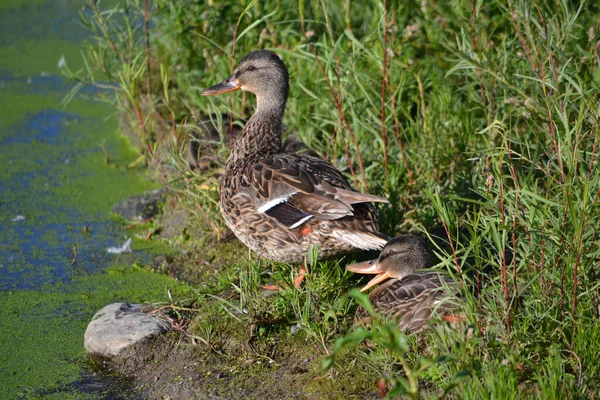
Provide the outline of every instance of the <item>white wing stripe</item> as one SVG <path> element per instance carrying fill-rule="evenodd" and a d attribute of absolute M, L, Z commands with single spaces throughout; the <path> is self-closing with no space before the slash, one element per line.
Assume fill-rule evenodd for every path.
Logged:
<path fill-rule="evenodd" d="M 260 213 L 264 213 L 275 206 L 284 202 L 288 200 L 291 196 L 295 194 L 295 192 L 286 196 L 274 199 L 267 202 L 258 208 L 257 211 Z"/>
<path fill-rule="evenodd" d="M 289 227 L 289 229 L 293 229 L 299 226 L 305 222 L 313 217 L 313 215 L 308 215 L 292 225 L 292 226 Z"/>

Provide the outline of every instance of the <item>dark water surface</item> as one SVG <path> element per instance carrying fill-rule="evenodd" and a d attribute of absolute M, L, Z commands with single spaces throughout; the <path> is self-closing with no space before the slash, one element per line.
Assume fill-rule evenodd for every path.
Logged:
<path fill-rule="evenodd" d="M 88 34 L 79 22 L 80 2 L 60 0 L 19 0 L 0 4 L 3 23 L 0 28 L 0 191 L 0 398 L 60 398 L 135 397 L 114 379 L 93 373 L 87 368 L 83 348 L 83 333 L 92 315 L 102 306 L 115 301 L 160 301 L 167 290 L 179 286 L 174 280 L 131 266 L 134 261 L 145 259 L 141 248 L 148 247 L 141 239 L 134 240 L 132 255 L 113 255 L 106 252 L 107 247 L 121 245 L 128 237 L 121 224 L 111 213 L 112 206 L 121 199 L 155 187 L 144 179 L 144 170 L 131 171 L 124 167 L 138 157 L 118 131 L 113 108 L 94 100 L 95 89 L 87 89 L 65 108 L 60 104 L 72 85 L 62 77 L 58 64 L 62 57 L 73 70 L 81 67 L 80 51 Z"/>

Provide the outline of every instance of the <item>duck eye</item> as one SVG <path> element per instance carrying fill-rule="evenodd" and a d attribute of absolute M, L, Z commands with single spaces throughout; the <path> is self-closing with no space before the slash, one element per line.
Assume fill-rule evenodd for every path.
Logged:
<path fill-rule="evenodd" d="M 247 71 L 255 71 L 256 69 L 257 68 L 253 66 L 251 65 L 247 67 Z"/>
<path fill-rule="evenodd" d="M 398 251 L 394 250 L 388 250 L 388 251 L 384 253 L 386 254 L 382 254 L 383 258 L 389 257 L 394 255 L 398 253 Z"/>

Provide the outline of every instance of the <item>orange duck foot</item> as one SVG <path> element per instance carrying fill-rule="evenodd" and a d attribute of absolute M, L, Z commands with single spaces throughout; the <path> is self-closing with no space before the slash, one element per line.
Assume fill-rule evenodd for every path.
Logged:
<path fill-rule="evenodd" d="M 299 269 L 298 274 L 294 279 L 294 287 L 298 290 L 300 290 L 302 284 L 305 279 L 306 274 L 307 270 L 305 266 L 303 266 Z M 278 291 L 282 289 L 283 288 L 276 284 L 267 284 L 269 285 L 264 285 L 258 286 L 262 289 L 266 291 Z"/>

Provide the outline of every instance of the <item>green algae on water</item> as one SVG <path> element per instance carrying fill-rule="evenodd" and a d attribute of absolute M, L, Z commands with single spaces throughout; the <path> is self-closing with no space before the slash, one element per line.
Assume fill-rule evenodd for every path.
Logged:
<path fill-rule="evenodd" d="M 121 301 L 134 302 L 150 302 L 159 303 L 168 301 L 168 291 L 175 297 L 182 297 L 189 293 L 189 287 L 166 276 L 153 273 L 142 269 L 121 266 L 109 268 L 105 273 L 93 275 L 82 274 L 73 278 L 72 282 L 61 284 L 46 290 L 0 292 L 0 346 L 3 350 L 0 355 L 0 388 L 4 388 L 1 397 L 35 396 L 41 392 L 61 388 L 68 392 L 72 390 L 67 385 L 77 380 L 81 374 L 80 361 L 84 358 L 83 343 L 83 333 L 93 314 L 99 309 L 108 304 Z"/>
<path fill-rule="evenodd" d="M 94 313 L 104 306 L 117 301 L 138 302 L 166 302 L 169 295 L 178 300 L 190 288 L 169 277 L 126 265 L 109 267 L 116 262 L 132 262 L 154 245 L 149 241 L 134 241 L 134 255 L 113 256 L 106 254 L 106 246 L 121 243 L 127 235 L 111 213 L 114 203 L 158 186 L 147 180 L 144 168 L 128 169 L 127 165 L 137 158 L 136 152 L 118 132 L 113 109 L 106 103 L 94 100 L 95 90 L 86 91 L 63 108 L 62 102 L 72 85 L 63 78 L 58 63 L 63 57 L 72 71 L 82 67 L 81 54 L 84 28 L 76 25 L 81 4 L 32 0 L 1 3 L 0 8 L 12 19 L 1 28 L 0 61 L 0 103 L 0 160 L 0 287 L 0 398 L 97 398 L 101 393 L 85 393 L 78 389 L 77 382 L 86 373 L 83 337 L 85 329 Z M 66 26 L 56 29 L 56 21 L 71 21 L 74 27 Z M 167 250 L 162 243 L 157 243 L 159 251 Z M 14 220 L 19 215 L 25 219 Z"/>
<path fill-rule="evenodd" d="M 48 1 L 50 0 L 12 0 L 10 1 L 0 2 L 0 10 L 7 9 L 17 9 L 34 4 L 34 5 L 38 5 Z"/>
<path fill-rule="evenodd" d="M 83 67 L 83 63 L 81 55 L 81 44 L 74 42 L 67 42 L 54 39 L 49 39 L 44 41 L 32 40 L 20 40 L 10 45 L 6 46 L 0 47 L 0 57 L 3 61 L 0 68 L 4 70 L 10 70 L 13 76 L 22 77 L 26 76 L 55 75 L 61 76 L 61 69 L 59 66 L 59 62 L 62 58 L 73 71 Z"/>

